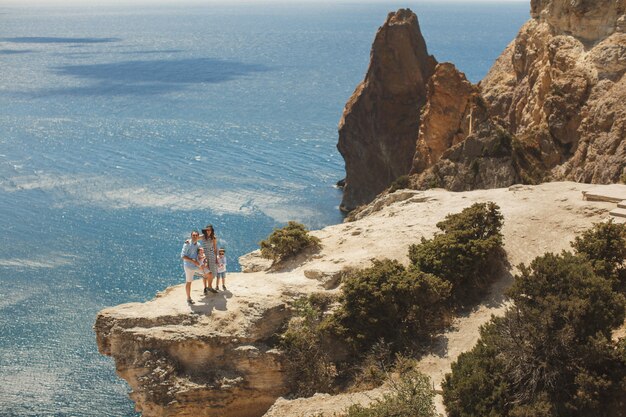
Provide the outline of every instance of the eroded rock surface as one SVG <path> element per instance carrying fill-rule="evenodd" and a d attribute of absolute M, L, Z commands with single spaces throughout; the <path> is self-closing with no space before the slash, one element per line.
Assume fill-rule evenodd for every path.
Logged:
<path fill-rule="evenodd" d="M 411 183 L 413 188 L 421 189 L 439 187 L 454 191 L 460 191 L 483 188 L 494 188 L 505 187 L 535 176 L 538 162 L 524 150 L 523 146 L 491 117 L 488 107 L 480 94 L 479 88 L 468 81 L 462 73 L 449 63 L 437 64 L 435 72 L 429 81 L 427 101 L 424 107 L 413 165 Z"/>
<path fill-rule="evenodd" d="M 416 63 L 412 43 L 394 42 L 393 53 L 383 53 L 389 50 L 386 33 L 391 24 L 390 20 L 381 28 L 372 50 L 372 61 L 366 77 L 346 106 L 340 129 L 339 148 L 346 162 L 346 183 L 342 208 L 347 211 L 370 201 L 396 178 L 411 173 L 410 187 L 417 188 L 442 187 L 452 190 L 501 187 L 516 183 L 536 183 L 548 180 L 571 180 L 588 183 L 616 183 L 626 176 L 626 0 L 531 0 L 531 17 L 478 86 L 471 84 L 452 64 L 444 63 L 418 71 L 411 69 Z M 399 76 L 383 77 L 391 68 L 408 69 L 417 83 L 405 88 L 397 88 Z M 398 111 L 398 103 L 407 103 L 423 112 Z M 413 154 L 413 161 L 407 170 L 405 155 Z M 418 36 L 416 31 L 404 31 L 414 36 Z"/>
<path fill-rule="evenodd" d="M 346 211 L 370 202 L 399 176 L 407 174 L 411 168 L 420 120 L 420 111 L 426 100 L 426 85 L 434 70 L 436 60 L 429 54 L 419 27 L 417 16 L 408 9 L 402 9 L 390 14 L 382 27 L 378 30 L 372 47 L 369 66 L 366 75 L 346 104 L 339 126 L 339 141 L 337 147 L 345 161 L 346 173 L 344 192 L 341 208 Z"/>
<path fill-rule="evenodd" d="M 500 119 L 507 130 L 525 144 L 535 149 L 552 178 L 597 183 L 617 182 L 626 171 L 626 80 L 624 76 L 626 69 L 626 35 L 624 31 L 626 0 L 575 0 L 533 0 L 532 5 L 532 19 L 522 27 L 517 37 L 497 61 L 481 84 L 481 90 L 491 109 L 491 115 Z"/>
<path fill-rule="evenodd" d="M 427 102 L 423 111 L 417 141 L 417 150 L 414 157 L 412 173 L 421 172 L 435 164 L 446 150 L 464 140 L 468 135 L 473 127 L 473 110 L 478 92 L 478 88 L 467 80 L 464 74 L 457 70 L 452 63 L 440 63 L 436 67 L 433 75 L 430 79 L 427 86 Z"/>
<path fill-rule="evenodd" d="M 624 12 L 626 14 L 626 1 L 622 0 L 531 0 L 531 16 L 539 22 L 548 24 L 556 35 L 571 35 L 586 42 L 592 43 L 619 31 L 623 32 L 625 28 Z"/>
<path fill-rule="evenodd" d="M 193 306 L 187 305 L 183 286 L 172 287 L 146 303 L 131 303 L 103 310 L 99 313 L 94 327 L 100 352 L 114 357 L 118 374 L 128 382 L 133 390 L 131 397 L 144 416 L 260 416 L 271 406 L 277 397 L 290 391 L 282 369 L 280 352 L 272 348 L 267 342 L 290 315 L 287 305 L 297 295 L 315 291 L 315 287 L 305 278 L 292 277 L 288 292 L 284 290 L 278 273 L 271 282 L 266 277 L 251 273 L 237 282 L 237 296 L 227 290 L 207 297 L 201 294 L 201 281 L 194 282 L 192 295 L 196 302 Z"/>

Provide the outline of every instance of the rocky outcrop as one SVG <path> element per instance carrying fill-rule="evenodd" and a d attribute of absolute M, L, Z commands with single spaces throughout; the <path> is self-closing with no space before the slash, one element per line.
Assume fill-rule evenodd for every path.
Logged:
<path fill-rule="evenodd" d="M 330 279 L 336 280 L 346 268 L 370 266 L 372 259 L 388 258 L 407 263 L 408 246 L 434 234 L 437 224 L 449 213 L 456 213 L 476 202 L 493 201 L 499 205 L 505 218 L 503 232 L 508 259 L 512 265 L 525 262 L 548 250 L 555 252 L 566 249 L 574 235 L 596 222 L 608 219 L 608 212 L 617 205 L 613 202 L 583 200 L 582 190 L 599 195 L 609 186 L 568 183 L 551 183 L 537 186 L 514 186 L 510 188 L 454 193 L 439 189 L 423 191 L 406 190 L 382 196 L 367 207 L 355 221 L 332 226 L 311 233 L 321 239 L 321 251 L 284 270 L 229 274 L 227 291 L 204 297 L 199 280 L 192 284 L 193 307 L 185 303 L 184 285 L 171 287 L 146 303 L 131 303 L 105 309 L 98 314 L 94 328 L 100 353 L 113 357 L 118 374 L 127 381 L 132 390 L 131 397 L 144 416 L 214 416 L 247 417 L 260 416 L 267 412 L 272 416 L 328 415 L 339 414 L 353 402 L 367 403 L 380 394 L 320 396 L 300 401 L 275 400 L 290 391 L 291 383 L 283 370 L 283 353 L 276 349 L 276 334 L 293 313 L 290 306 L 295 299 L 316 292 L 338 292 Z M 440 341 L 445 344 L 420 361 L 420 368 L 438 384 L 460 353 L 471 348 L 477 339 L 479 326 L 503 309 L 503 292 L 509 282 L 505 276 L 495 295 L 458 322 Z M 626 184 L 621 189 L 611 188 L 612 193 L 626 193 Z M 245 268 L 254 256 L 243 258 Z"/>
<path fill-rule="evenodd" d="M 555 35 L 571 35 L 587 43 L 592 43 L 604 38 L 616 32 L 624 32 L 626 21 L 624 15 L 626 11 L 626 1 L 622 0 L 531 0 L 531 17 L 541 23 L 547 23 Z"/>
<path fill-rule="evenodd" d="M 482 188 L 495 188 L 504 187 L 530 179 L 536 169 L 537 161 L 533 161 L 524 151 L 522 145 L 489 115 L 489 109 L 480 94 L 479 88 L 471 83 L 450 63 L 438 64 L 428 84 L 427 102 L 424 107 L 410 181 L 412 188 L 422 189 L 434 187 L 440 187 L 455 191 L 461 191 Z"/>
<path fill-rule="evenodd" d="M 452 63 L 441 63 L 436 66 L 434 74 L 430 79 L 427 86 L 427 101 L 422 113 L 417 142 L 417 150 L 415 154 L 411 174 L 420 173 L 432 166 L 440 159 L 443 153 L 451 147 L 463 141 L 468 135 L 473 127 L 472 113 L 478 94 L 478 88 L 467 80 L 464 74 L 457 70 Z"/>
<path fill-rule="evenodd" d="M 411 173 L 410 186 L 415 188 L 442 187 L 452 190 L 501 187 L 516 183 L 536 183 L 546 180 L 572 180 L 590 183 L 618 182 L 626 176 L 626 0 L 532 0 L 530 20 L 496 62 L 485 79 L 477 86 L 472 84 L 451 64 L 438 64 L 429 78 L 419 71 L 424 85 L 416 93 L 409 89 L 388 89 L 385 94 L 369 94 L 368 81 L 376 80 L 377 91 L 384 90 L 383 83 L 392 81 L 383 77 L 373 77 L 375 64 L 409 69 L 415 62 L 411 54 L 393 53 L 397 61 L 374 59 L 382 41 L 377 38 L 372 51 L 372 63 L 365 79 L 348 103 L 341 123 L 339 148 L 346 161 L 346 185 L 342 207 L 346 211 L 361 203 L 370 201 L 396 178 Z M 423 110 L 420 115 L 396 111 L 396 104 L 402 102 Z M 405 155 L 414 154 L 411 166 L 407 170 Z M 399 157 L 395 160 L 388 156 L 395 152 Z M 357 123 L 347 123 L 356 116 Z M 384 126 L 379 120 L 392 122 Z"/>
<path fill-rule="evenodd" d="M 341 205 L 342 210 L 349 211 L 360 205 L 368 203 L 379 193 L 389 186 L 397 177 L 407 174 L 411 168 L 420 120 L 420 111 L 426 100 L 426 85 L 434 70 L 436 60 L 428 54 L 427 48 L 419 27 L 417 16 L 408 9 L 401 9 L 394 13 L 390 13 L 384 25 L 378 30 L 371 51 L 369 68 L 366 75 L 346 104 L 339 126 L 339 136 L 338 149 L 345 161 L 346 173 L 343 199 Z"/>
<path fill-rule="evenodd" d="M 490 108 L 490 115 L 499 119 L 507 130 L 527 146 L 534 149 L 553 179 L 568 179 L 583 182 L 601 183 L 616 182 L 626 171 L 626 48 L 626 35 L 624 31 L 626 0 L 575 1 L 555 0 L 537 0 L 532 2 L 532 19 L 523 27 L 515 40 L 505 51 L 481 83 L 481 91 Z"/>
<path fill-rule="evenodd" d="M 100 352 L 115 359 L 117 373 L 128 382 L 132 389 L 131 397 L 143 416 L 194 416 L 229 417 L 260 416 L 272 405 L 276 398 L 289 392 L 289 383 L 283 371 L 280 352 L 268 345 L 268 341 L 290 315 L 287 305 L 294 295 L 308 293 L 317 287 L 304 278 L 285 295 L 280 284 L 263 281 L 252 272 L 246 278 L 248 282 L 239 284 L 237 298 L 227 291 L 207 297 L 200 294 L 201 285 L 197 281 L 192 295 L 197 301 L 192 307 L 186 304 L 183 286 L 170 288 L 148 303 L 131 303 L 103 310 L 99 313 L 94 327 Z"/>

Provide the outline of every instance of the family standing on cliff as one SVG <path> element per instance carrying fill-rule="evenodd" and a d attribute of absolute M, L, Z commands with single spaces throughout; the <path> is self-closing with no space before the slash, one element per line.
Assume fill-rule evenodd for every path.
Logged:
<path fill-rule="evenodd" d="M 183 268 L 185 273 L 187 304 L 195 304 L 191 297 L 191 285 L 194 275 L 201 275 L 203 279 L 204 291 L 205 296 L 208 292 L 217 293 L 219 289 L 219 285 L 220 277 L 222 280 L 222 290 L 226 291 L 225 281 L 227 260 L 226 262 L 225 251 L 222 247 L 217 251 L 217 240 L 214 229 L 212 225 L 208 225 L 202 230 L 202 235 L 196 230 L 192 231 L 190 240 L 186 240 L 181 251 L 181 257 L 183 261 Z M 212 284 L 214 276 L 216 278 L 215 289 Z"/>

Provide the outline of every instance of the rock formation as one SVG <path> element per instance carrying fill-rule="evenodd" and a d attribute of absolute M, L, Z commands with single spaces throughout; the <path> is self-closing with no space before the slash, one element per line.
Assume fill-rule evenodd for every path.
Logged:
<path fill-rule="evenodd" d="M 427 102 L 423 109 L 412 170 L 411 184 L 413 188 L 423 189 L 433 187 L 441 187 L 454 191 L 460 191 L 481 188 L 497 188 L 522 182 L 523 178 L 530 178 L 533 168 L 533 161 L 527 157 L 520 143 L 489 116 L 489 110 L 481 96 L 478 86 L 472 84 L 450 63 L 438 64 L 427 86 Z"/>
<path fill-rule="evenodd" d="M 536 183 L 548 179 L 566 179 L 590 183 L 615 183 L 626 176 L 626 16 L 626 0 L 531 0 L 531 18 L 496 62 L 485 79 L 476 87 L 450 64 L 439 64 L 433 71 L 419 72 L 422 85 L 415 94 L 412 89 L 385 88 L 383 83 L 387 82 L 396 87 L 395 80 L 373 75 L 390 72 L 395 68 L 410 68 L 415 63 L 414 54 L 395 53 L 396 60 L 380 59 L 380 44 L 392 45 L 380 39 L 395 15 L 391 15 L 375 40 L 368 75 L 347 104 L 340 127 L 339 148 L 346 162 L 346 185 L 342 207 L 346 211 L 370 200 L 398 177 L 411 173 L 410 185 L 414 188 L 443 187 L 452 190 L 501 187 L 516 183 Z M 397 111 L 397 103 L 409 102 L 415 108 L 422 108 L 421 114 Z M 412 44 L 424 43 L 418 31 L 406 32 L 416 37 Z M 402 155 L 413 154 L 413 162 L 408 168 Z M 377 90 L 386 94 L 372 94 L 368 88 L 374 82 Z M 394 51 L 406 45 L 396 41 Z M 388 157 L 395 152 L 397 160 Z M 413 94 L 413 101 L 406 95 Z"/>
<path fill-rule="evenodd" d="M 303 278 L 299 285 L 295 285 L 289 295 L 283 294 L 280 287 L 250 273 L 246 283 L 239 283 L 238 297 L 226 292 L 202 298 L 199 285 L 195 286 L 193 295 L 197 302 L 194 306 L 187 306 L 182 286 L 168 289 L 147 303 L 131 303 L 104 310 L 99 313 L 94 327 L 100 352 L 115 359 L 117 372 L 133 389 L 131 396 L 142 416 L 209 416 L 213 417 L 260 416 L 272 405 L 276 398 L 289 392 L 289 384 L 282 371 L 280 352 L 268 346 L 267 342 L 290 315 L 285 305 L 295 293 L 314 291 L 315 287 L 310 280 Z M 252 298 L 245 293 L 254 293 Z"/>
<path fill-rule="evenodd" d="M 369 68 L 366 75 L 346 104 L 339 126 L 339 136 L 338 149 L 344 158 L 346 166 L 346 174 L 343 200 L 340 207 L 346 211 L 369 202 L 399 176 L 407 174 L 411 168 L 420 117 L 420 110 L 426 99 L 426 84 L 433 73 L 436 61 L 428 52 L 419 27 L 417 16 L 408 9 L 401 9 L 394 13 L 390 13 L 384 25 L 378 30 L 371 51 Z"/>
<path fill-rule="evenodd" d="M 434 74 L 430 79 L 427 86 L 427 104 L 423 111 L 417 141 L 417 151 L 414 158 L 412 173 L 421 172 L 433 165 L 439 160 L 443 153 L 451 147 L 463 141 L 473 127 L 474 120 L 470 121 L 471 114 L 478 94 L 478 88 L 468 81 L 463 73 L 459 72 L 452 63 L 441 63 L 436 66 Z"/>
<path fill-rule="evenodd" d="M 622 0 L 531 0 L 531 17 L 540 23 L 548 23 L 554 35 L 571 35 L 587 43 L 594 43 L 616 32 L 624 32 L 626 22 L 624 14 L 626 10 L 626 2 Z"/>
<path fill-rule="evenodd" d="M 374 258 L 388 258 L 407 263 L 408 246 L 419 241 L 421 237 L 430 238 L 436 230 L 436 224 L 449 213 L 456 213 L 476 202 L 495 201 L 505 217 L 503 231 L 505 248 L 511 265 L 528 261 L 546 251 L 558 252 L 566 248 L 575 234 L 608 217 L 608 212 L 616 206 L 615 202 L 583 200 L 581 190 L 601 194 L 609 187 L 622 187 L 618 191 L 624 196 L 626 185 L 610 186 L 555 182 L 536 186 L 515 185 L 509 188 L 453 193 L 440 189 L 422 191 L 406 190 L 382 196 L 368 206 L 353 222 L 334 225 L 312 233 L 321 240 L 322 248 L 319 252 L 290 265 L 286 270 L 229 274 L 229 291 L 203 297 L 199 280 L 192 284 L 193 307 L 186 304 L 184 284 L 169 288 L 146 303 L 131 303 L 105 309 L 99 313 L 94 328 L 100 352 L 113 357 L 118 374 L 132 387 L 131 397 L 145 417 L 170 416 L 226 416 L 230 417 L 289 416 L 341 415 L 341 411 L 354 402 L 367 403 L 381 394 L 380 390 L 355 395 L 321 396 L 295 401 L 275 400 L 289 392 L 290 384 L 283 369 L 282 352 L 276 349 L 276 334 L 292 313 L 290 305 L 296 298 L 316 292 L 337 293 L 337 279 L 345 267 L 368 267 Z M 441 338 L 435 353 L 422 357 L 419 367 L 438 385 L 458 355 L 475 345 L 479 327 L 504 309 L 503 293 L 511 281 L 507 273 L 495 286 L 491 296 L 468 315 L 460 318 L 452 329 Z M 250 270 L 249 263 L 259 265 L 251 254 L 245 258 L 243 267 Z"/>
<path fill-rule="evenodd" d="M 481 84 L 482 93 L 490 108 L 490 114 L 500 120 L 508 131 L 529 147 L 535 148 L 545 168 L 550 171 L 552 178 L 598 183 L 616 182 L 626 171 L 626 82 L 624 75 L 626 68 L 626 0 L 532 0 L 531 5 L 532 19 L 522 27 L 518 36 L 497 61 Z"/>

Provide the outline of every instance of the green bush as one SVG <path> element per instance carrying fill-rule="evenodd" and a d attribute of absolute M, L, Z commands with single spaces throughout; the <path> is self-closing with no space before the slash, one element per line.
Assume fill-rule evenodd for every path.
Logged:
<path fill-rule="evenodd" d="M 281 335 L 280 348 L 284 353 L 285 363 L 284 367 L 292 388 L 292 394 L 301 397 L 310 396 L 317 392 L 330 392 L 336 373 L 336 369 L 323 348 L 320 324 L 324 312 L 331 300 L 327 297 L 312 296 L 297 300 L 294 304 L 296 313 L 289 322 L 286 331 Z"/>
<path fill-rule="evenodd" d="M 459 213 L 446 216 L 445 220 L 436 225 L 444 233 L 439 233 L 429 240 L 422 238 L 421 243 L 409 246 L 409 257 L 413 265 L 424 272 L 432 274 L 451 283 L 452 287 L 452 294 L 455 301 L 462 304 L 470 298 L 479 294 L 492 282 L 496 275 L 497 269 L 504 257 L 504 253 L 502 249 L 502 236 L 500 232 L 503 222 L 503 218 L 496 203 L 477 203 Z"/>
<path fill-rule="evenodd" d="M 260 242 L 261 256 L 268 259 L 272 259 L 275 262 L 283 260 L 295 255 L 310 247 L 316 248 L 320 248 L 320 240 L 316 237 L 310 235 L 304 225 L 291 221 L 284 227 L 273 231 L 267 239 Z"/>
<path fill-rule="evenodd" d="M 559 330 L 573 342 L 583 342 L 599 333 L 610 339 L 612 329 L 622 324 L 624 320 L 624 297 L 612 290 L 611 283 L 606 279 L 596 274 L 588 260 L 564 251 L 560 256 L 549 253 L 535 259 L 528 267 L 520 265 L 520 272 L 509 291 L 509 295 L 515 303 L 516 308 L 527 322 L 548 337 L 554 337 Z"/>
<path fill-rule="evenodd" d="M 347 417 L 438 417 L 434 404 L 434 393 L 432 388 L 430 379 L 426 376 L 413 369 L 400 374 L 398 381 L 391 380 L 391 393 L 384 395 L 382 399 L 375 400 L 370 406 L 366 407 L 359 405 L 354 405 L 349 408 L 347 412 Z"/>
<path fill-rule="evenodd" d="M 435 174 L 431 174 L 431 175 L 428 179 L 427 184 L 427 188 L 430 189 L 439 188 L 443 188 L 444 186 L 441 181 L 439 177 Z"/>
<path fill-rule="evenodd" d="M 342 287 L 336 308 L 329 314 L 330 299 L 318 296 L 300 302 L 296 305 L 298 313 L 282 336 L 281 348 L 287 352 L 286 369 L 295 385 L 294 394 L 307 395 L 326 389 L 335 375 L 336 370 L 326 353 L 331 342 L 342 351 L 346 348 L 352 354 L 346 362 L 339 363 L 341 384 L 351 382 L 360 386 L 375 386 L 384 380 L 386 363 L 396 352 L 418 352 L 440 331 L 450 323 L 453 290 L 464 301 L 461 295 L 483 289 L 492 279 L 502 246 L 501 228 L 503 219 L 497 206 L 492 203 L 474 205 L 457 214 L 450 215 L 437 225 L 442 232 L 430 240 L 422 240 L 421 244 L 412 246 L 409 253 L 412 263 L 408 268 L 394 260 L 375 260 L 370 268 L 346 270 L 342 278 Z M 299 235 L 305 229 L 300 226 Z M 356 369 L 357 375 L 351 373 Z"/>
<path fill-rule="evenodd" d="M 500 334 L 510 336 L 502 339 L 499 345 L 506 362 L 505 370 L 513 378 L 515 398 L 523 404 L 532 405 L 538 394 L 543 394 L 554 410 L 555 415 L 590 415 L 600 410 L 621 378 L 619 374 L 626 376 L 624 364 L 616 358 L 613 344 L 611 340 L 612 330 L 624 323 L 625 303 L 623 296 L 613 291 L 610 281 L 594 273 L 592 266 L 586 259 L 565 252 L 561 255 L 547 254 L 534 260 L 528 268 L 521 266 L 521 271 L 510 291 L 510 295 L 515 304 L 501 327 Z"/>
<path fill-rule="evenodd" d="M 373 261 L 372 267 L 357 271 L 344 280 L 340 301 L 341 305 L 331 318 L 329 323 L 330 329 L 354 348 L 355 352 L 364 352 L 381 339 L 392 344 L 392 351 L 398 351 L 418 345 L 431 337 L 432 334 L 443 327 L 447 318 L 445 303 L 450 293 L 450 284 L 433 275 L 422 272 L 414 268 L 405 269 L 399 262 L 389 260 Z"/>
<path fill-rule="evenodd" d="M 392 356 L 392 352 L 390 344 L 381 339 L 381 340 L 373 345 L 363 359 L 356 369 L 356 375 L 350 389 L 353 390 L 361 391 L 375 388 L 383 384 L 388 377 L 391 368 Z"/>
<path fill-rule="evenodd" d="M 610 410 L 620 408 L 614 405 L 626 395 L 626 357 L 621 357 L 615 343 L 611 339 L 612 330 L 624 323 L 625 301 L 623 296 L 613 290 L 610 281 L 596 274 L 588 259 L 565 252 L 560 255 L 547 254 L 535 259 L 529 267 L 522 265 L 509 294 L 514 303 L 501 318 L 495 318 L 481 329 L 481 339 L 471 351 L 460 356 L 444 383 L 444 400 L 449 417 L 492 416 L 598 416 L 613 415 Z"/>
<path fill-rule="evenodd" d="M 402 175 L 394 180 L 391 184 L 389 188 L 389 192 L 392 193 L 398 190 L 410 188 L 410 182 L 409 175 Z"/>
<path fill-rule="evenodd" d="M 508 409 L 510 387 L 507 378 L 503 375 L 504 363 L 493 340 L 496 336 L 493 322 L 502 319 L 494 318 L 492 323 L 481 328 L 481 337 L 474 348 L 469 352 L 462 353 L 452 365 L 452 373 L 446 375 L 443 387 L 443 397 L 449 417 L 503 417 Z"/>
<path fill-rule="evenodd" d="M 487 143 L 486 147 L 483 150 L 483 156 L 490 157 L 507 157 L 511 155 L 513 148 L 513 143 L 516 139 L 510 132 L 502 128 L 495 124 L 496 132 L 496 138 Z"/>
<path fill-rule="evenodd" d="M 576 238 L 572 245 L 576 252 L 590 260 L 596 272 L 603 277 L 613 280 L 623 290 L 626 285 L 626 265 L 624 264 L 626 260 L 626 225 L 622 224 L 617 224 L 610 220 L 610 222 L 594 224 L 593 228 L 586 231 Z"/>

